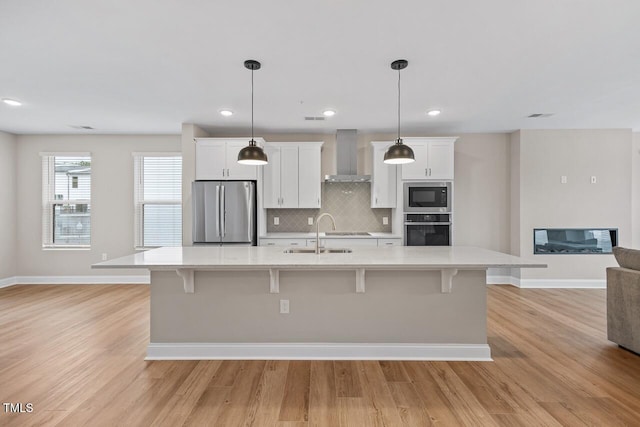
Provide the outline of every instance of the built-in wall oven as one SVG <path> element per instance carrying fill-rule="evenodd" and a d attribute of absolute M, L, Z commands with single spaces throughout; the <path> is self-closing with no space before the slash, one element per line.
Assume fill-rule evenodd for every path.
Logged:
<path fill-rule="evenodd" d="M 404 213 L 451 213 L 452 199 L 452 187 L 451 182 L 405 182 L 403 186 L 404 194 Z"/>
<path fill-rule="evenodd" d="M 451 218 L 451 214 L 444 214 L 411 213 L 405 214 L 404 231 L 404 246 L 451 246 L 451 233 L 452 227 Z"/>

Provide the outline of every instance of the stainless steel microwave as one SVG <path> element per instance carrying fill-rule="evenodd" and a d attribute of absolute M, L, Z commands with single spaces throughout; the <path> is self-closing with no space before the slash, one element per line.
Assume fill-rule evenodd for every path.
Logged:
<path fill-rule="evenodd" d="M 403 186 L 404 194 L 404 212 L 409 213 L 413 212 L 420 213 L 451 213 L 452 197 L 452 187 L 451 182 L 405 182 Z"/>

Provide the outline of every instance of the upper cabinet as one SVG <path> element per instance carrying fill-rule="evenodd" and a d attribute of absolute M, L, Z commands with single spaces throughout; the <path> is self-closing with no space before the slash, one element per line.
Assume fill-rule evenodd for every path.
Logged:
<path fill-rule="evenodd" d="M 375 141 L 371 142 L 373 159 L 372 164 L 371 203 L 371 208 L 396 208 L 397 180 L 397 166 L 384 163 L 384 155 L 389 146 L 394 142 L 379 142 Z"/>
<path fill-rule="evenodd" d="M 299 199 L 298 194 L 299 189 L 298 180 L 299 169 L 298 150 L 298 146 L 282 146 L 269 144 L 264 148 L 270 162 L 263 169 L 263 206 L 266 208 L 297 208 Z"/>
<path fill-rule="evenodd" d="M 265 151 L 269 159 L 269 163 L 263 167 L 263 207 L 268 208 L 321 208 L 321 147 L 324 142 L 306 142 L 298 143 L 291 142 L 289 143 L 268 143 L 265 147 Z"/>
<path fill-rule="evenodd" d="M 257 180 L 258 176 L 258 166 L 254 166 L 242 165 L 237 162 L 237 157 L 240 150 L 248 144 L 249 138 L 196 138 L 196 151 L 195 155 L 196 159 L 196 180 Z M 259 145 L 264 145 L 264 140 L 261 138 L 254 138 Z"/>
<path fill-rule="evenodd" d="M 324 142 L 315 142 L 313 143 L 301 143 L 298 147 L 299 169 L 298 179 L 299 183 L 299 208 L 321 208 L 321 184 L 322 180 L 321 171 L 321 147 Z"/>
<path fill-rule="evenodd" d="M 403 142 L 414 150 L 415 162 L 401 165 L 401 175 L 403 180 L 454 180 L 454 143 L 457 137 L 435 138 L 428 138 L 403 138 Z"/>

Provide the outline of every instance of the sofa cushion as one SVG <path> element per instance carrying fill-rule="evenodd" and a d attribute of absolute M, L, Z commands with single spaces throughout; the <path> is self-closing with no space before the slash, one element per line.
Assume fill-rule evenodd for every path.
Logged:
<path fill-rule="evenodd" d="M 640 250 L 626 248 L 620 247 L 613 247 L 613 253 L 619 265 L 624 268 L 635 270 L 640 270 Z"/>

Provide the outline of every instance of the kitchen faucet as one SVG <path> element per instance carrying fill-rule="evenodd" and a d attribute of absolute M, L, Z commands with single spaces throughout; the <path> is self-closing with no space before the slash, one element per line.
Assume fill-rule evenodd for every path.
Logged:
<path fill-rule="evenodd" d="M 318 254 L 320 253 L 319 248 L 320 250 L 319 243 L 319 225 L 320 219 L 321 219 L 326 216 L 330 218 L 332 222 L 333 230 L 336 230 L 335 219 L 331 214 L 327 213 L 321 213 L 316 219 L 316 238 L 315 253 Z"/>

